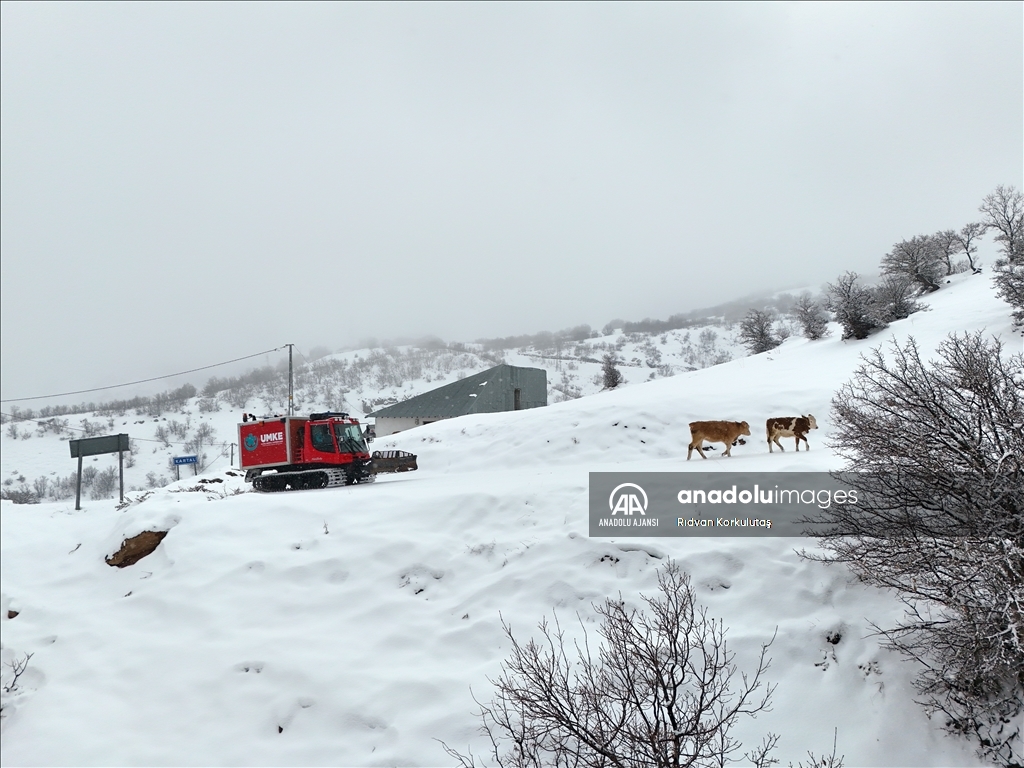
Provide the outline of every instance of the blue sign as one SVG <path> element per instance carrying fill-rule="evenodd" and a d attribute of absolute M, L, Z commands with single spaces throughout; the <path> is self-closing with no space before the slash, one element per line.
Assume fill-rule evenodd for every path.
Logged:
<path fill-rule="evenodd" d="M 179 465 L 198 464 L 197 455 L 191 455 L 189 456 L 181 456 L 173 457 L 173 461 L 174 465 Z"/>

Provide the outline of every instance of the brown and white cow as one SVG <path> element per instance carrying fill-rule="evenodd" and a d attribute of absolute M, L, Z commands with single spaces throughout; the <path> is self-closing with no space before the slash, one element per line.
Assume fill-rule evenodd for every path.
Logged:
<path fill-rule="evenodd" d="M 802 439 L 809 452 L 809 445 L 805 436 L 809 430 L 818 428 L 814 416 L 810 414 L 806 416 L 774 418 L 769 418 L 766 423 L 766 431 L 770 452 L 773 452 L 773 443 L 785 451 L 779 440 L 780 437 L 795 437 L 796 451 L 799 451 L 799 444 Z"/>
<path fill-rule="evenodd" d="M 731 456 L 731 448 L 735 441 L 742 435 L 751 435 L 748 422 L 718 421 L 697 421 L 689 424 L 691 435 L 691 441 L 688 448 L 687 459 L 689 461 L 695 447 L 702 458 L 707 458 L 702 448 L 703 441 L 725 443 L 726 449 L 723 456 Z"/>

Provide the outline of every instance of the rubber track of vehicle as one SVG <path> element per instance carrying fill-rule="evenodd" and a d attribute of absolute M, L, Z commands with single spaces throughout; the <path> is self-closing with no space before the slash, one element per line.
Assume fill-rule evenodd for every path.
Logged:
<path fill-rule="evenodd" d="M 266 474 L 256 478 L 253 483 L 255 491 L 265 493 L 271 493 L 318 488 L 343 486 L 347 484 L 347 475 L 345 471 L 337 468 L 328 468 L 295 472 Z M 327 481 L 325 485 L 309 483 L 318 475 L 327 475 Z"/>

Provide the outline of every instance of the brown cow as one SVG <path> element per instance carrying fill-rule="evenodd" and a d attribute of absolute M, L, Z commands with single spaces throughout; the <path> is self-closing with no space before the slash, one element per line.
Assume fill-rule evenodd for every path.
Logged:
<path fill-rule="evenodd" d="M 779 441 L 779 437 L 794 437 L 798 453 L 801 439 L 809 452 L 809 445 L 806 438 L 807 432 L 811 429 L 818 429 L 816 421 L 812 414 L 806 416 L 777 418 L 769 418 L 766 423 L 766 431 L 770 452 L 773 452 L 773 443 L 778 446 L 784 451 L 783 445 Z"/>
<path fill-rule="evenodd" d="M 740 422 L 724 421 L 699 421 L 690 423 L 691 439 L 688 449 L 687 460 L 690 460 L 694 447 L 702 457 L 706 459 L 702 446 L 704 441 L 713 442 L 722 442 L 727 446 L 723 456 L 731 456 L 731 448 L 735 441 L 742 435 L 751 435 L 747 421 Z"/>

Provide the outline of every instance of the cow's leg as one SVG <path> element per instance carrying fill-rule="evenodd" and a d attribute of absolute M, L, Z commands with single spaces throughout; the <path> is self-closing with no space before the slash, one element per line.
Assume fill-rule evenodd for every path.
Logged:
<path fill-rule="evenodd" d="M 799 451 L 800 439 L 801 439 L 799 435 L 797 434 L 798 435 L 794 435 L 795 441 L 795 449 L 798 453 Z"/>
<path fill-rule="evenodd" d="M 726 449 L 723 455 L 724 456 L 731 456 L 731 449 L 732 445 L 727 441 L 723 441 L 726 446 Z"/>
<path fill-rule="evenodd" d="M 779 440 L 779 434 L 778 436 L 777 434 L 773 436 L 773 440 L 774 444 L 778 446 L 780 449 L 780 451 L 784 452 L 784 448 L 780 441 Z"/>
<path fill-rule="evenodd" d="M 692 443 L 688 445 L 687 460 L 690 460 L 692 455 L 693 449 L 694 447 Z"/>

